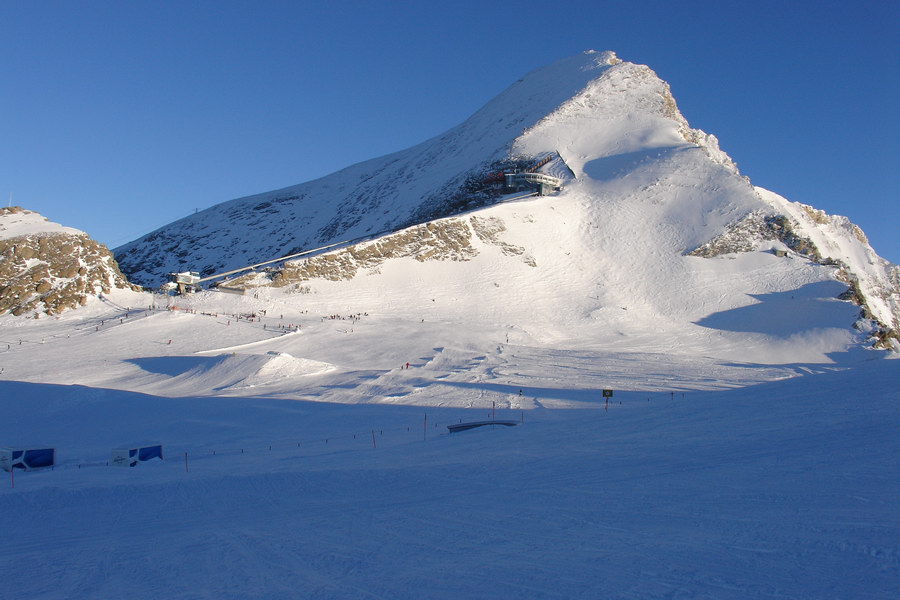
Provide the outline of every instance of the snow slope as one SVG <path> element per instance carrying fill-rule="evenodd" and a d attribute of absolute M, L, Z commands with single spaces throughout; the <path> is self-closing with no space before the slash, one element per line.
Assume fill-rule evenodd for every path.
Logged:
<path fill-rule="evenodd" d="M 23 236 L 57 234 L 84 235 L 82 231 L 50 221 L 45 217 L 33 211 L 23 210 L 18 207 L 14 210 L 10 207 L 3 209 L 0 213 L 3 217 L 0 221 L 0 241 Z"/>
<path fill-rule="evenodd" d="M 476 324 L 431 322 L 401 315 L 308 313 L 281 301 L 211 294 L 193 297 L 194 310 L 149 310 L 149 297 L 119 290 L 114 302 L 135 304 L 127 313 L 97 301 L 59 318 L 35 320 L 0 317 L 0 366 L 0 441 L 10 445 L 55 445 L 60 461 L 56 470 L 17 474 L 0 487 L 4 563 L 29 567 L 7 569 L 3 595 L 32 598 L 598 598 L 895 598 L 900 592 L 898 394 L 899 360 L 768 366 L 667 353 L 552 347 L 513 341 L 500 343 Z M 127 469 L 106 466 L 111 448 L 146 439 L 162 442 L 166 459 Z M 446 424 L 493 417 L 520 422 L 515 428 L 479 429 L 448 436 Z M 599 398 L 603 387 L 616 390 L 608 407 Z"/>
<path fill-rule="evenodd" d="M 818 252 L 826 259 L 837 261 L 846 266 L 851 278 L 858 286 L 865 299 L 865 306 L 879 321 L 895 331 L 900 331 L 900 266 L 894 265 L 877 255 L 862 230 L 843 216 L 829 215 L 810 206 L 792 202 L 770 191 L 757 187 L 758 192 L 763 200 L 770 204 L 779 213 L 789 215 L 803 236 L 812 241 Z"/>

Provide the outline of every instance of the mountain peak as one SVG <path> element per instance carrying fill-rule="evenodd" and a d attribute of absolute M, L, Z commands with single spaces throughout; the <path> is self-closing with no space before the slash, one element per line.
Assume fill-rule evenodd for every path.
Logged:
<path fill-rule="evenodd" d="M 508 87 L 464 122 L 441 135 L 405 150 L 348 167 L 337 173 L 308 183 L 226 202 L 176 222 L 117 249 L 121 266 L 135 281 L 158 285 L 170 271 L 197 270 L 210 274 L 332 242 L 392 230 L 453 214 L 492 199 L 473 197 L 486 173 L 524 166 L 530 159 L 556 152 L 568 168 L 559 167 L 566 176 L 582 177 L 584 162 L 600 157 L 688 143 L 701 147 L 717 163 L 737 171 L 730 159 L 720 151 L 714 137 L 690 128 L 677 109 L 666 84 L 648 67 L 622 61 L 614 52 L 590 50 L 534 70 Z"/>
<path fill-rule="evenodd" d="M 159 285 L 169 272 L 196 271 L 208 277 L 306 251 L 329 253 L 292 262 L 279 272 L 242 277 L 243 288 L 274 285 L 289 293 L 316 293 L 334 289 L 320 281 L 342 282 L 366 297 L 383 295 L 382 273 L 393 272 L 389 293 L 415 304 L 421 297 L 455 296 L 456 304 L 444 317 L 515 323 L 561 337 L 584 336 L 614 344 L 629 336 L 667 330 L 675 339 L 739 349 L 750 333 L 777 339 L 773 352 L 753 357 L 761 361 L 802 358 L 822 360 L 873 327 L 850 328 L 861 312 L 848 303 L 832 304 L 827 294 L 852 287 L 848 298 L 868 308 L 863 317 L 879 321 L 878 338 L 891 348 L 900 307 L 900 295 L 883 266 L 866 270 L 867 252 L 861 232 L 836 226 L 808 232 L 820 251 L 804 252 L 814 242 L 785 243 L 805 227 L 788 201 L 776 202 L 758 192 L 719 146 L 715 137 L 689 126 L 666 84 L 649 67 L 620 60 L 614 53 L 589 51 L 529 72 L 459 125 L 414 147 L 351 166 L 318 180 L 221 204 L 171 224 L 117 250 L 122 269 L 138 282 Z M 749 326 L 731 313 L 747 303 L 748 294 L 769 299 L 787 315 L 794 308 L 783 297 L 806 297 L 809 318 L 799 327 L 787 316 L 779 329 L 766 317 Z M 562 184 L 548 198 L 507 188 L 505 173 L 526 171 Z M 696 328 L 722 322 L 742 333 L 733 343 Z M 828 249 L 830 238 L 848 236 L 855 238 L 839 264 Z M 716 260 L 720 253 L 694 251 L 707 245 L 728 249 L 729 262 Z M 418 278 L 412 287 L 392 269 L 401 264 Z M 750 230 L 762 232 L 736 245 L 730 242 Z M 507 288 L 530 292 L 512 301 Z M 441 263 L 472 263 L 460 268 L 436 267 Z M 492 278 L 494 287 L 471 285 Z"/>
<path fill-rule="evenodd" d="M 616 52 L 610 50 L 600 51 L 591 49 L 584 51 L 584 55 L 590 56 L 593 60 L 596 66 L 609 66 L 617 64 L 623 61 L 614 53 Z"/>

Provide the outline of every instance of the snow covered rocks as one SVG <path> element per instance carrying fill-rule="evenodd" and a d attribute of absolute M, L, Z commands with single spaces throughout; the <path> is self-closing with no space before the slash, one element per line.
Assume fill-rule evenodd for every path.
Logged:
<path fill-rule="evenodd" d="M 86 233 L 51 222 L 37 213 L 17 207 L 0 208 L 0 314 L 9 312 L 17 316 L 32 312 L 53 315 L 85 304 L 89 296 L 129 286 L 109 250 L 89 237 Z"/>

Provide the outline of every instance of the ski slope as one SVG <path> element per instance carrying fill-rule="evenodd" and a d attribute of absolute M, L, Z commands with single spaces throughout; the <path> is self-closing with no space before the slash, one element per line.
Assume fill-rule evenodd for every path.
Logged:
<path fill-rule="evenodd" d="M 210 294 L 194 296 L 191 310 L 149 310 L 148 297 L 119 290 L 111 299 L 53 319 L 0 319 L 4 345 L 0 347 L 0 440 L 9 445 L 50 444 L 58 448 L 59 466 L 52 471 L 20 473 L 0 488 L 5 518 L 2 553 L 7 565 L 29 565 L 7 571 L 3 594 L 31 598 L 808 598 L 841 597 L 894 598 L 900 592 L 898 390 L 899 360 L 883 360 L 884 352 L 849 353 L 829 362 L 766 364 L 651 351 L 639 344 L 607 350 L 526 341 L 523 332 L 420 319 L 418 313 L 367 311 L 322 312 L 275 300 Z M 126 469 L 105 466 L 111 447 L 142 440 L 161 441 L 167 459 Z M 493 417 L 520 421 L 517 426 L 447 434 L 446 424 Z M 599 397 L 605 387 L 616 391 L 609 407 Z M 234 317 L 257 312 L 259 321 Z"/>

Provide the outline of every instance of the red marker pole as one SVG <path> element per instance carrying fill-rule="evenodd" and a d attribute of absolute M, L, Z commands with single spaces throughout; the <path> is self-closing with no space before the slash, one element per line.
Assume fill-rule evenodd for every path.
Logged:
<path fill-rule="evenodd" d="M 373 449 L 377 448 L 376 443 L 375 435 L 374 434 L 374 430 L 372 430 L 372 435 Z"/>
<path fill-rule="evenodd" d="M 184 453 L 185 463 L 185 471 L 188 472 L 189 472 L 188 465 L 188 453 L 186 452 Z"/>

